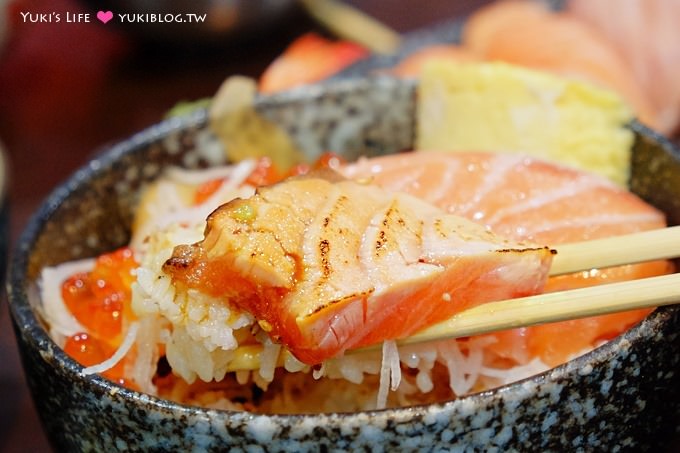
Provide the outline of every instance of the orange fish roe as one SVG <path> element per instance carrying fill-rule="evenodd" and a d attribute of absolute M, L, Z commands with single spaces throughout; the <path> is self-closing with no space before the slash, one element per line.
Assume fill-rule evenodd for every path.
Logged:
<path fill-rule="evenodd" d="M 89 334 L 114 346 L 119 344 L 121 335 L 123 318 L 130 320 L 135 319 L 130 306 L 131 294 L 131 286 L 135 278 L 134 271 L 138 265 L 130 248 L 125 247 L 110 253 L 104 254 L 97 258 L 95 265 L 92 271 L 88 273 L 78 273 L 67 279 L 62 285 L 62 297 L 67 307 L 81 325 L 85 327 Z"/>
<path fill-rule="evenodd" d="M 84 332 L 68 337 L 64 346 L 64 351 L 72 358 L 85 367 L 96 365 L 108 359 L 114 354 L 115 350 L 105 342 L 97 339 L 91 336 Z M 136 385 L 132 380 L 124 378 L 125 360 L 122 360 L 101 375 L 112 381 L 131 389 L 137 389 Z"/>
<path fill-rule="evenodd" d="M 370 52 L 362 46 L 347 40 L 332 40 L 315 33 L 311 32 L 299 37 L 286 48 L 284 52 L 269 65 L 261 75 L 259 83 L 259 89 L 261 93 L 272 93 L 288 89 L 297 86 L 320 81 L 338 72 L 359 60 L 368 56 Z"/>
<path fill-rule="evenodd" d="M 195 192 L 193 201 L 194 205 L 198 205 L 203 203 L 207 200 L 223 185 L 224 179 L 220 178 L 207 181 L 198 186 Z"/>
<path fill-rule="evenodd" d="M 345 159 L 339 155 L 335 153 L 331 152 L 324 152 L 319 158 L 316 162 L 313 168 L 316 169 L 328 168 L 330 169 L 337 170 L 343 165 L 347 163 Z"/>
<path fill-rule="evenodd" d="M 338 170 L 342 165 L 346 164 L 346 160 L 337 154 L 332 152 L 324 152 L 313 165 L 310 165 L 305 163 L 296 165 L 289 171 L 288 176 L 295 176 L 307 174 L 309 171 L 327 168 L 334 170 Z"/>
<path fill-rule="evenodd" d="M 248 184 L 257 187 L 273 184 L 281 180 L 281 176 L 278 170 L 275 166 L 271 158 L 267 157 L 262 157 L 257 160 L 255 168 L 244 182 L 244 184 Z"/>

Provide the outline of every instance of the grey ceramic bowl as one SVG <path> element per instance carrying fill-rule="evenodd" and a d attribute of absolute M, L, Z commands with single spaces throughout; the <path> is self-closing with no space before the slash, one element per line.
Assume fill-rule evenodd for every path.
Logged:
<path fill-rule="evenodd" d="M 62 352 L 48 336 L 35 308 L 39 303 L 35 281 L 41 267 L 93 255 L 126 243 L 138 188 L 170 164 L 193 166 L 210 163 L 204 150 L 220 146 L 206 128 L 204 111 L 190 118 L 170 120 L 149 129 L 115 146 L 76 173 L 46 200 L 21 237 L 11 265 L 9 291 L 11 310 L 27 379 L 45 429 L 54 448 L 64 451 L 90 450 L 109 451 L 115 450 L 332 451 L 411 451 L 418 449 L 433 451 L 547 451 L 620 451 L 658 448 L 666 445 L 680 419 L 680 308 L 673 306 L 657 310 L 638 326 L 585 356 L 521 382 L 440 404 L 360 413 L 286 416 L 207 410 L 175 404 L 119 387 L 97 376 L 81 376 L 82 368 Z M 314 87 L 260 100 L 260 112 L 285 127 L 312 158 L 328 148 L 342 152 L 348 157 L 389 153 L 410 148 L 414 137 L 414 85 L 387 79 L 361 79 Z M 634 123 L 637 138 L 633 158 L 632 189 L 667 212 L 671 224 L 680 222 L 680 154 L 665 139 Z"/>

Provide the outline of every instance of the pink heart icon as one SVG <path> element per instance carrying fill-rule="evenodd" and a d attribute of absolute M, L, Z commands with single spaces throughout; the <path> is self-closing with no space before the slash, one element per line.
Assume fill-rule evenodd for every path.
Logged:
<path fill-rule="evenodd" d="M 112 11 L 107 11 L 105 12 L 101 10 L 97 12 L 97 17 L 101 22 L 105 24 L 110 21 L 113 17 L 113 15 Z"/>

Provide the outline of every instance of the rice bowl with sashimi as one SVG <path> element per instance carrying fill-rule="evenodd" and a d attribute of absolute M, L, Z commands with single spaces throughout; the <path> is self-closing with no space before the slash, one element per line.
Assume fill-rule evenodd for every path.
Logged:
<path fill-rule="evenodd" d="M 63 280 L 81 274 L 80 288 L 91 276 L 114 275 L 122 268 L 124 276 L 133 275 L 133 283 L 114 276 L 113 293 L 129 283 L 129 306 L 120 310 L 120 332 L 88 335 L 89 340 L 105 338 L 102 355 L 82 367 L 57 348 L 44 356 L 22 345 L 26 366 L 48 369 L 55 360 L 68 364 L 50 379 L 29 378 L 38 405 L 49 414 L 44 419 L 52 440 L 63 448 L 76 446 L 87 432 L 89 445 L 109 446 L 144 431 L 159 449 L 188 448 L 200 438 L 206 448 L 253 445 L 274 445 L 276 449 L 332 447 L 343 449 L 374 445 L 398 445 L 407 430 L 412 448 L 436 445 L 516 446 L 560 446 L 559 433 L 581 423 L 570 400 L 591 387 L 601 393 L 609 363 L 620 370 L 632 350 L 641 361 L 645 356 L 634 339 L 653 323 L 672 324 L 672 309 L 660 310 L 645 320 L 645 313 L 607 323 L 595 324 L 586 339 L 555 351 L 546 339 L 553 333 L 534 328 L 426 345 L 396 346 L 388 336 L 377 342 L 378 350 L 322 358 L 321 363 L 308 363 L 285 351 L 297 349 L 295 341 L 286 340 L 285 348 L 267 335 L 271 321 L 256 310 L 218 300 L 200 284 L 179 288 L 193 297 L 177 297 L 180 277 L 168 275 L 166 265 L 179 245 L 191 246 L 205 240 L 206 220 L 215 209 L 237 196 L 247 200 L 255 188 L 242 184 L 258 165 L 253 160 L 205 171 L 177 169 L 183 158 L 181 154 L 155 161 L 163 172 L 143 184 L 125 181 L 116 172 L 123 168 L 104 162 L 96 171 L 113 171 L 110 176 L 94 176 L 92 190 L 80 190 L 75 202 L 51 201 L 48 225 L 29 231 L 35 252 L 25 264 L 42 293 L 29 295 L 58 346 L 88 327 L 72 323 L 62 291 Z M 602 217 L 607 228 L 589 228 L 588 236 L 621 234 L 608 229 L 612 224 L 645 230 L 665 225 L 664 214 L 632 194 L 609 182 L 529 158 L 478 153 L 449 154 L 418 151 L 410 153 L 413 159 L 426 158 L 450 176 L 455 168 L 474 169 L 504 168 L 494 172 L 526 181 L 527 173 L 547 169 L 562 181 L 573 178 L 597 193 L 609 193 L 613 203 L 591 197 L 596 206 L 584 216 L 588 222 L 605 206 L 616 211 Z M 468 205 L 453 215 L 471 222 L 494 218 L 507 229 L 493 234 L 531 250 L 542 250 L 558 242 L 537 240 L 537 234 L 511 218 L 532 217 L 518 207 L 498 213 Z M 392 193 L 388 177 L 374 171 L 396 172 L 406 153 L 392 158 L 368 158 L 343 165 L 340 171 L 347 179 Z M 579 286 L 587 279 L 634 278 L 671 271 L 667 262 L 573 276 L 574 281 L 545 280 L 547 289 Z M 631 377 L 628 391 L 638 402 L 637 409 L 611 411 L 595 397 L 590 403 L 598 407 L 582 420 L 639 417 L 658 407 L 662 401 L 638 388 Z M 153 131 L 153 145 L 113 150 L 107 159 L 142 163 L 172 140 L 189 147 L 200 141 Z M 492 421 L 509 414 L 526 428 L 527 436 L 478 437 L 473 426 L 486 426 L 486 422 L 468 418 L 475 413 Z M 121 428 L 96 420 L 91 425 L 75 422 L 102 404 L 111 409 Z M 546 203 L 560 212 L 558 184 L 533 203 L 524 197 L 527 212 Z M 570 420 L 559 427 L 546 421 L 543 441 L 533 429 L 546 414 L 547 404 L 557 420 Z M 525 189 L 492 188 L 489 179 L 480 193 L 513 198 Z M 419 189 L 425 185 L 401 176 L 392 180 L 420 201 Z M 654 337 L 660 354 L 674 341 L 664 333 Z M 59 227 L 76 212 L 89 213 L 85 222 Z M 583 198 L 583 185 L 561 191 L 563 197 Z M 26 326 L 27 309 L 12 308 L 18 326 Z M 292 419 L 251 413 L 315 413 Z M 449 216 L 451 211 L 433 198 L 422 202 Z M 624 390 L 616 384 L 607 384 L 609 398 Z M 79 226 L 86 224 L 101 228 L 95 237 Z M 70 419 L 80 432 L 57 428 Z M 453 166 L 442 166 L 439 159 L 462 159 Z M 436 181 L 430 170 L 422 171 L 423 181 Z M 97 204 L 108 214 L 95 222 Z M 16 279 L 12 296 L 16 308 L 19 295 Z M 675 377 L 660 376 L 670 390 Z M 233 207 L 228 216 L 250 215 Z M 378 407 L 410 408 L 363 412 Z M 77 402 L 63 399 L 66 392 L 76 396 Z M 540 373 L 538 378 L 505 385 Z M 642 326 L 618 336 L 642 320 Z M 146 415 L 133 415 L 140 404 Z M 646 383 L 652 376 L 644 374 L 637 377 Z M 551 184 L 545 173 L 536 179 Z M 675 359 L 658 363 L 662 370 Z M 570 360 L 595 347 L 595 352 Z M 566 366 L 543 372 L 569 360 Z M 111 219 L 128 226 L 119 229 Z M 443 192 L 426 189 L 434 197 Z M 588 385 L 570 384 L 583 379 Z M 247 355 L 249 347 L 259 358 Z M 664 395 L 674 399 L 672 389 Z M 14 269 L 24 269 L 18 260 Z"/>
<path fill-rule="evenodd" d="M 662 261 L 595 270 L 547 280 L 550 252 L 536 243 L 557 244 L 664 227 L 664 215 L 632 194 L 599 177 L 522 156 L 485 153 L 441 153 L 418 151 L 342 164 L 336 158 L 335 171 L 351 179 L 332 182 L 323 177 L 301 176 L 258 188 L 250 184 L 268 163 L 251 160 L 205 172 L 173 168 L 146 190 L 136 214 L 130 252 L 141 267 L 121 269 L 133 276 L 124 290 L 115 358 L 90 365 L 86 372 L 106 372 L 133 388 L 179 402 L 217 408 L 261 412 L 344 412 L 436 402 L 506 384 L 546 370 L 583 353 L 626 330 L 650 312 L 643 310 L 427 344 L 397 347 L 394 341 L 475 304 L 542 292 L 546 288 L 566 289 L 673 272 L 672 263 Z M 73 280 L 72 263 L 44 270 L 43 301 L 61 320 L 70 317 L 61 307 L 95 304 L 97 290 L 112 284 L 104 277 L 92 277 L 102 265 L 89 264 L 91 273 Z M 52 322 L 54 336 L 67 335 L 61 344 L 77 359 L 92 360 L 88 351 L 107 339 L 96 324 L 89 330 L 77 325 L 62 329 Z M 382 350 L 345 355 L 351 348 L 382 343 Z M 306 329 L 300 310 L 325 315 Z M 281 300 L 270 293 L 286 287 L 286 279 L 297 280 Z M 465 231 L 463 240 L 444 240 L 444 231 Z M 406 285 L 416 296 L 394 296 L 392 288 Z M 285 326 L 286 309 L 297 305 L 294 323 Z M 454 266 L 441 256 L 437 249 L 454 250 Z M 326 243 L 328 255 L 313 254 L 316 243 Z M 354 319 L 355 305 L 365 313 L 348 327 L 344 319 Z M 438 225 L 436 237 L 428 239 L 428 225 Z M 88 299 L 81 288 L 96 285 Z M 321 396 L 334 394 L 342 387 L 343 398 Z M 253 280 L 253 289 L 238 280 Z M 502 231 L 504 238 L 494 236 L 490 231 Z M 362 282 L 361 273 L 375 276 Z M 598 195 L 584 199 L 585 191 Z M 388 257 L 391 248 L 399 257 Z M 276 312 L 271 305 L 287 308 Z M 284 272 L 291 263 L 290 277 Z"/>

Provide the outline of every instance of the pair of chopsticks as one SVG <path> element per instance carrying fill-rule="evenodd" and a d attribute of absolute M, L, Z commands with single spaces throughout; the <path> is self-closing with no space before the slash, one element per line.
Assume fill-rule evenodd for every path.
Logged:
<path fill-rule="evenodd" d="M 397 340 L 397 344 L 401 345 L 471 336 L 514 328 L 575 319 L 636 309 L 656 307 L 678 303 L 680 299 L 680 273 L 531 296 L 482 304 L 459 313 L 447 320 L 427 328 L 407 338 Z M 550 271 L 551 277 L 581 271 L 662 259 L 668 259 L 680 256 L 680 226 L 602 239 L 562 245 L 558 247 Z M 241 354 L 241 359 L 229 364 L 229 371 L 259 368 L 259 345 L 250 345 L 246 355 Z M 378 345 L 345 352 L 347 354 L 376 349 Z"/>
<path fill-rule="evenodd" d="M 680 273 L 544 294 L 483 304 L 461 312 L 449 319 L 425 329 L 407 338 L 396 341 L 400 345 L 478 335 L 508 329 L 581 318 L 630 310 L 674 304 L 680 302 Z M 680 226 L 558 246 L 550 271 L 551 277 L 581 271 L 676 257 L 680 256 Z"/>

